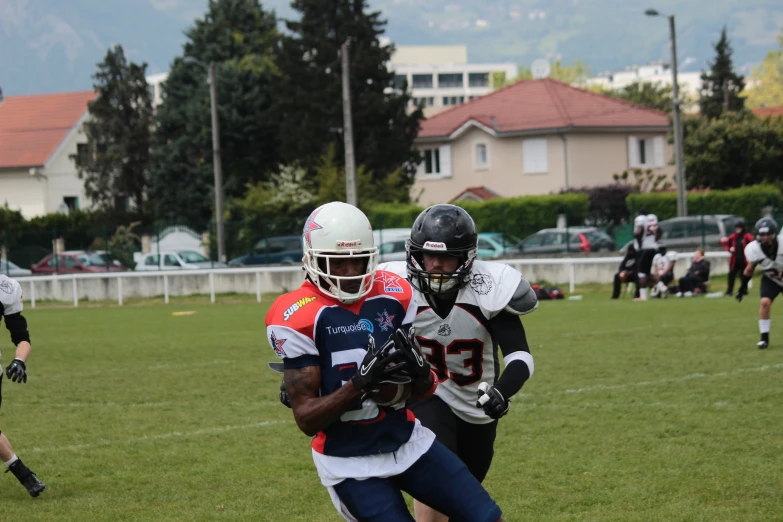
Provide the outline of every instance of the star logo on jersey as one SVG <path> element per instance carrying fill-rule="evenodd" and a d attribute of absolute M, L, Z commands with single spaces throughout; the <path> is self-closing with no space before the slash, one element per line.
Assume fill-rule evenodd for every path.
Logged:
<path fill-rule="evenodd" d="M 481 295 L 485 295 L 489 294 L 493 287 L 492 278 L 486 274 L 475 273 L 470 276 L 469 283 L 471 287 L 477 294 Z"/>
<path fill-rule="evenodd" d="M 286 341 L 286 339 L 278 339 L 273 332 L 270 336 L 270 340 L 274 350 L 278 357 L 285 358 L 286 354 L 283 348 L 283 345 Z"/>
<path fill-rule="evenodd" d="M 446 337 L 451 335 L 452 331 L 449 325 L 447 324 L 444 324 L 440 325 L 437 332 L 439 336 L 441 336 Z"/>
<path fill-rule="evenodd" d="M 315 218 L 319 212 L 321 208 L 314 210 L 308 218 L 304 226 L 303 232 L 303 236 L 306 243 L 309 248 L 312 248 L 311 237 L 311 232 L 322 229 L 321 225 L 315 222 Z"/>
<path fill-rule="evenodd" d="M 8 281 L 2 281 L 4 282 L 0 282 L 0 290 L 8 294 L 12 294 L 13 288 L 10 282 Z"/>
<path fill-rule="evenodd" d="M 382 331 L 387 331 L 389 329 L 394 327 L 393 322 L 395 315 L 390 315 L 385 309 L 383 313 L 377 313 L 378 317 L 375 320 L 379 322 L 379 325 Z"/>
<path fill-rule="evenodd" d="M 403 289 L 399 282 L 400 277 L 386 272 L 381 272 L 376 280 L 383 282 L 384 286 L 384 291 L 388 293 L 402 293 Z"/>

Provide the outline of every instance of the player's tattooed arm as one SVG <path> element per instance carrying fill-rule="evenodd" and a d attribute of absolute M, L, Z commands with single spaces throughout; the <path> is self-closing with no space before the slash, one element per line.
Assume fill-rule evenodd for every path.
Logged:
<path fill-rule="evenodd" d="M 350 382 L 327 396 L 318 396 L 321 382 L 321 370 L 317 365 L 294 369 L 286 369 L 284 375 L 287 390 L 296 422 L 301 431 L 310 436 L 314 436 L 354 406 L 362 395 Z"/>

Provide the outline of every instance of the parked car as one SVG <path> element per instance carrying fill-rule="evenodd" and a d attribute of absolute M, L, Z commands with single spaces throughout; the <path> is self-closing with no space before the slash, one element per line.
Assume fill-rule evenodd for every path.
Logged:
<path fill-rule="evenodd" d="M 251 251 L 246 254 L 237 257 L 229 261 L 229 266 L 236 267 L 275 264 L 293 265 L 301 262 L 303 255 L 302 237 L 299 235 L 294 236 L 281 236 L 261 239 L 254 245 Z"/>
<path fill-rule="evenodd" d="M 392 229 L 373 230 L 374 241 L 379 250 L 379 262 L 400 261 L 405 261 L 407 256 L 406 245 L 407 240 L 411 238 L 411 228 L 392 228 Z"/>
<path fill-rule="evenodd" d="M 702 215 L 666 219 L 658 223 L 662 230 L 661 241 L 667 248 L 678 250 L 702 248 Z M 726 237 L 734 231 L 735 223 L 743 218 L 735 215 L 723 214 L 719 215 L 703 215 L 704 243 L 705 248 L 720 249 L 724 248 L 720 242 L 720 237 Z M 622 251 L 626 251 L 629 243 L 623 246 Z"/>
<path fill-rule="evenodd" d="M 613 238 L 598 228 L 592 227 L 571 227 L 567 228 L 553 228 L 541 230 L 523 240 L 518 246 L 523 254 L 545 254 L 575 252 L 592 252 L 611 251 L 615 250 L 615 243 Z"/>
<path fill-rule="evenodd" d="M 512 255 L 517 255 L 522 252 L 518 247 L 520 242 L 519 238 L 503 233 L 493 232 L 495 233 L 478 233 L 478 250 L 477 257 L 481 259 L 490 259 Z"/>
<path fill-rule="evenodd" d="M 31 272 L 34 274 L 56 274 L 110 272 L 117 272 L 128 270 L 118 262 L 114 262 L 105 252 L 83 251 L 65 251 L 58 254 L 53 253 L 49 254 L 37 263 L 31 266 Z"/>
<path fill-rule="evenodd" d="M 165 251 L 143 254 L 136 264 L 135 271 L 142 271 L 194 269 L 225 268 L 229 265 L 225 263 L 212 261 L 199 252 L 188 250 L 181 251 Z"/>
<path fill-rule="evenodd" d="M 12 262 L 10 261 L 0 260 L 0 274 L 3 274 L 13 278 L 16 277 L 23 277 L 31 275 L 31 270 L 21 268 Z"/>

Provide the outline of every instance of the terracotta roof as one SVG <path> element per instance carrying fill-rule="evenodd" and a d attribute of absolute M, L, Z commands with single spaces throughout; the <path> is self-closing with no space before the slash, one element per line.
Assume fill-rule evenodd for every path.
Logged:
<path fill-rule="evenodd" d="M 576 88 L 552 79 L 523 80 L 438 114 L 422 122 L 418 138 L 448 137 L 463 125 L 471 121 L 485 126 L 498 134 L 553 129 L 606 128 L 667 128 L 670 124 L 666 113 L 637 105 L 615 98 Z"/>
<path fill-rule="evenodd" d="M 483 201 L 499 197 L 499 195 L 493 191 L 483 186 L 477 187 L 469 187 L 460 192 L 459 194 L 450 200 L 450 203 L 457 201 L 463 198 L 468 194 L 472 194 L 478 199 Z"/>
<path fill-rule="evenodd" d="M 765 118 L 769 116 L 783 116 L 783 107 L 779 106 L 780 107 L 764 107 L 760 108 L 752 109 L 752 112 L 756 115 L 761 118 Z"/>
<path fill-rule="evenodd" d="M 29 167 L 44 166 L 49 158 L 87 109 L 87 104 L 96 97 L 93 91 L 5 97 L 0 104 L 0 168 Z"/>

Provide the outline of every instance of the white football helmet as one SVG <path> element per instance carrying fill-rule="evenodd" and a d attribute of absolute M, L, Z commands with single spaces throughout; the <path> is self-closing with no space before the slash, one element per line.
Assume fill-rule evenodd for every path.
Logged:
<path fill-rule="evenodd" d="M 365 214 L 354 206 L 341 202 L 331 202 L 320 207 L 313 211 L 305 223 L 303 231 L 303 265 L 311 280 L 325 294 L 335 298 L 345 304 L 351 304 L 368 294 L 371 290 L 378 262 L 378 250 L 375 246 L 371 225 Z M 364 258 L 366 261 L 364 273 L 357 276 L 332 276 L 330 264 L 333 259 L 345 259 L 345 256 Z M 358 282 L 358 290 L 344 289 L 343 286 L 354 286 Z"/>

